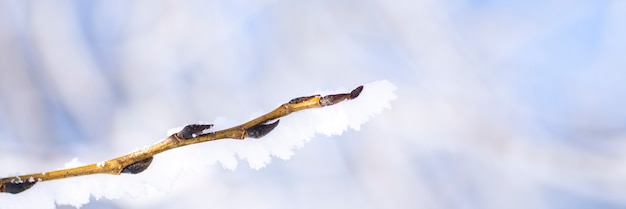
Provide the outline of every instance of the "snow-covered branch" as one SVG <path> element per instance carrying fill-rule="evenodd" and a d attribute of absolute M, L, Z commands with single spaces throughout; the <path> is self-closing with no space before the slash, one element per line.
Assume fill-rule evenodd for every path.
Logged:
<path fill-rule="evenodd" d="M 340 135 L 349 128 L 357 130 L 373 116 L 379 114 L 385 109 L 390 108 L 390 101 L 396 98 L 394 85 L 384 80 L 369 83 L 355 89 L 348 93 L 334 94 L 336 92 L 347 92 L 345 88 L 334 91 L 317 91 L 316 95 L 296 98 L 279 106 L 275 110 L 237 126 L 232 120 L 219 117 L 210 124 L 192 124 L 170 131 L 166 139 L 152 146 L 137 150 L 128 155 L 98 163 L 86 165 L 81 163 L 75 158 L 61 170 L 27 175 L 11 174 L 2 179 L 2 192 L 20 193 L 16 195 L 0 194 L 0 208 L 52 208 L 56 205 L 66 204 L 78 207 L 89 202 L 91 198 L 98 199 L 102 198 L 113 199 L 142 196 L 160 191 L 168 191 L 181 173 L 209 167 L 219 161 L 226 169 L 233 169 L 238 165 L 237 158 L 247 161 L 251 168 L 256 169 L 262 168 L 271 161 L 271 156 L 286 160 L 293 156 L 293 150 L 302 146 L 317 134 L 330 135 Z M 185 148 L 164 152 L 178 147 L 208 141 L 215 142 L 200 146 L 189 146 Z M 114 177 L 109 175 L 88 175 L 99 173 L 106 174 L 135 173 L 144 172 L 139 175 L 123 175 Z M 247 137 L 265 137 L 261 140 L 216 140 L 227 138 L 243 139 Z M 342 101 L 357 98 L 356 100 L 333 105 Z M 287 117 L 282 117 L 291 113 L 307 109 Z M 42 183 L 37 182 L 53 179 L 59 180 Z M 66 178 L 81 175 L 86 175 L 78 178 Z M 152 163 L 153 156 L 159 153 L 156 157 Z M 39 201 L 29 201 L 35 199 Z"/>
<path fill-rule="evenodd" d="M 229 138 L 235 139 L 254 138 L 259 138 L 264 136 L 273 130 L 278 124 L 278 119 L 291 113 L 306 109 L 323 107 L 333 105 L 343 101 L 358 98 L 364 86 L 360 86 L 348 93 L 328 95 L 326 96 L 315 95 L 295 98 L 266 114 L 240 125 L 223 130 L 212 132 L 208 130 L 214 125 L 210 124 L 193 124 L 185 126 L 183 129 L 152 146 L 134 152 L 124 156 L 101 162 L 78 167 L 12 177 L 8 177 L 0 179 L 0 192 L 4 192 L 16 194 L 26 190 L 39 182 L 85 175 L 98 174 L 112 174 L 117 175 L 124 173 L 137 174 L 147 169 L 151 163 L 154 155 L 175 148 L 198 143 Z M 274 120 L 276 122 L 267 123 Z"/>

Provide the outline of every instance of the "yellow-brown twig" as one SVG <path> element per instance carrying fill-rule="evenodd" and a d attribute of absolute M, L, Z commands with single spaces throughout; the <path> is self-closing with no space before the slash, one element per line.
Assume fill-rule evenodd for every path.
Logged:
<path fill-rule="evenodd" d="M 206 131 L 213 125 L 209 124 L 194 124 L 185 126 L 182 130 L 147 148 L 116 158 L 98 163 L 72 168 L 58 170 L 47 172 L 9 177 L 0 179 L 0 192 L 16 194 L 28 189 L 38 182 L 94 174 L 112 174 L 117 175 L 124 173 L 136 174 L 146 170 L 152 161 L 154 155 L 175 148 L 192 144 L 227 138 L 238 139 L 243 139 L 247 137 L 255 138 L 259 138 L 270 132 L 278 125 L 278 121 L 268 124 L 267 122 L 277 119 L 297 111 L 313 108 L 317 108 L 332 105 L 342 101 L 356 98 L 364 88 L 360 86 L 349 93 L 323 96 L 317 95 L 295 98 L 266 114 L 240 125 L 219 131 L 211 132 Z"/>

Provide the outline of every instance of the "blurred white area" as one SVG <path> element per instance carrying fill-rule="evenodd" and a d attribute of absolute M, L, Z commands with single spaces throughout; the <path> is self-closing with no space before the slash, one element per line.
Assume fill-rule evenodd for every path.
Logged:
<path fill-rule="evenodd" d="M 94 200 L 83 208 L 513 208 L 626 208 L 626 106 L 626 26 L 626 1 L 514 1 L 466 0 L 362 1 L 344 0 L 324 1 L 38 1 L 0 0 L 0 175 L 54 170 L 76 156 L 83 162 L 95 162 L 126 153 L 164 138 L 167 129 L 196 121 L 212 121 L 221 116 L 240 122 L 290 99 L 323 89 L 350 88 L 375 80 L 388 79 L 399 88 L 392 108 L 360 128 L 338 137 L 319 137 L 297 151 L 291 161 L 276 160 L 258 172 L 241 165 L 233 172 L 218 166 L 179 174 L 169 193 L 114 200 Z"/>

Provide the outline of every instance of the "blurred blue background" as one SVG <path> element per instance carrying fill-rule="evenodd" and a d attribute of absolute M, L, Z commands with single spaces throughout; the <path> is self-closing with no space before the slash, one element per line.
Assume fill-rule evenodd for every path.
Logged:
<path fill-rule="evenodd" d="M 267 167 L 257 171 L 241 166 L 233 172 L 216 165 L 200 183 L 182 180 L 165 197 L 93 201 L 83 208 L 519 208 L 626 208 L 626 77 L 626 1 L 583 0 L 579 1 L 513 1 L 467 0 L 360 1 L 348 0 L 322 1 L 219 1 L 184 0 L 180 1 L 34 1 L 0 0 L 0 169 L 3 173 L 34 172 L 56 168 L 75 156 L 87 163 L 109 158 L 163 138 L 168 128 L 198 121 L 212 121 L 221 115 L 241 122 L 255 112 L 270 110 L 280 103 L 322 89 L 350 88 L 376 80 L 387 79 L 399 87 L 391 109 L 370 120 L 362 129 L 331 138 L 320 136 L 299 150 L 290 161 L 275 160 Z"/>

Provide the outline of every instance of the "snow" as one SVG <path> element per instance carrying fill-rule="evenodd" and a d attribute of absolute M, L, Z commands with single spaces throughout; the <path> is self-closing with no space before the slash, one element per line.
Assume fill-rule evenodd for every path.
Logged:
<path fill-rule="evenodd" d="M 180 132 L 185 126 L 186 125 L 181 125 L 183 126 L 180 126 L 168 129 L 166 132 L 167 136 L 169 136 L 176 133 Z"/>
<path fill-rule="evenodd" d="M 222 140 L 204 143 L 200 146 L 194 145 L 186 147 L 184 152 L 173 150 L 155 156 L 155 160 L 147 170 L 140 174 L 115 176 L 103 175 L 91 175 L 40 183 L 17 195 L 0 195 L 1 208 L 53 208 L 54 204 L 63 204 L 79 207 L 89 202 L 91 195 L 97 199 L 103 198 L 112 199 L 138 197 L 171 190 L 171 182 L 175 182 L 177 173 L 199 168 L 210 169 L 211 164 L 218 162 L 226 169 L 235 170 L 240 160 L 245 160 L 251 169 L 259 169 L 265 167 L 271 162 L 272 156 L 285 160 L 290 158 L 295 154 L 294 149 L 301 147 L 317 135 L 338 136 L 350 129 L 357 130 L 372 117 L 391 107 L 391 101 L 396 99 L 395 91 L 396 87 L 388 81 L 384 80 L 365 84 L 365 89 L 358 98 L 327 107 L 305 110 L 291 114 L 283 118 L 277 128 L 265 136 L 259 139 L 231 140 Z M 214 123 L 218 128 L 232 126 L 235 121 L 225 118 L 218 118 Z M 83 165 L 76 157 L 64 165 L 65 169 Z M 343 88 L 335 91 L 321 91 L 313 93 L 329 94 L 349 92 L 350 89 Z M 38 198 L 37 203 L 31 202 L 22 205 L 25 200 Z M 96 164 L 103 168 L 105 160 Z M 32 176 L 29 181 L 34 182 Z"/>
<path fill-rule="evenodd" d="M 24 181 L 18 176 L 16 176 L 17 181 L 16 179 L 15 181 L 15 178 L 10 181 L 12 183 L 23 183 Z"/>
<path fill-rule="evenodd" d="M 350 128 L 355 130 L 359 130 L 361 125 L 368 121 L 373 116 L 379 114 L 385 109 L 391 108 L 390 102 L 396 98 L 395 91 L 396 87 L 388 81 L 384 80 L 370 83 L 364 85 L 365 90 L 359 97 L 354 100 L 346 101 L 333 106 L 306 110 L 294 113 L 283 118 L 277 128 L 264 137 L 259 140 L 248 140 L 250 143 L 224 142 L 230 145 L 219 148 L 236 154 L 239 158 L 247 160 L 250 167 L 254 169 L 258 169 L 266 166 L 271 160 L 271 155 L 286 160 L 290 158 L 293 154 L 293 149 L 301 147 L 310 140 L 317 134 L 328 136 L 340 135 Z M 231 155 L 225 155 L 217 158 L 226 168 L 233 169 L 237 166 L 237 161 L 231 160 Z M 315 92 L 324 95 L 338 93 L 348 92 L 352 89 L 341 88 L 343 89 L 332 91 L 321 91 Z"/>
<path fill-rule="evenodd" d="M 84 163 L 80 162 L 78 158 L 72 158 L 74 159 L 70 159 L 72 160 L 64 164 L 63 168 L 71 168 L 78 167 L 84 165 Z"/>

